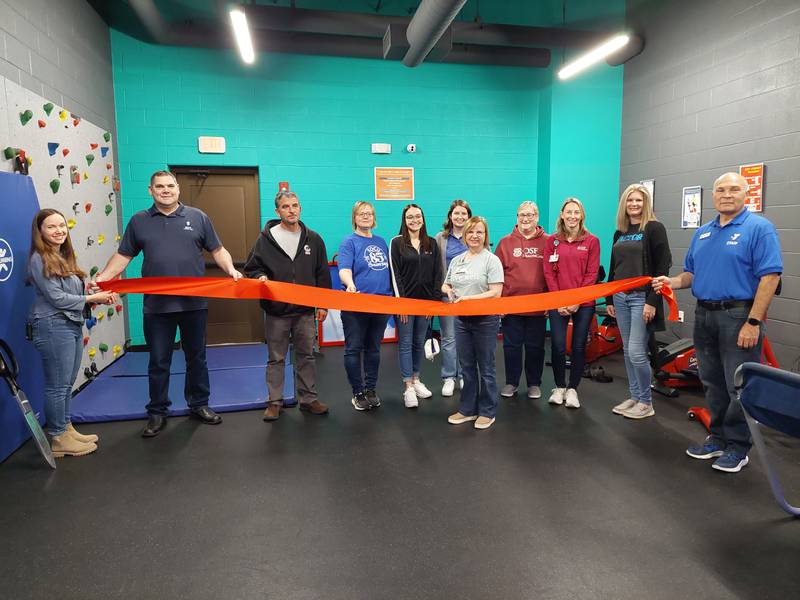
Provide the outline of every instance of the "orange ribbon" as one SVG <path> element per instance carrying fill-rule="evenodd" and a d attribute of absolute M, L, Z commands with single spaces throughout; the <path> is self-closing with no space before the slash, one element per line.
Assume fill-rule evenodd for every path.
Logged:
<path fill-rule="evenodd" d="M 420 300 L 340 291 L 275 281 L 262 282 L 255 279 L 209 278 L 176 277 L 121 279 L 97 283 L 102 289 L 120 293 L 139 293 L 161 295 L 196 296 L 213 298 L 262 299 L 317 308 L 329 308 L 357 312 L 429 316 L 449 315 L 468 316 L 537 312 L 580 304 L 650 284 L 652 277 L 643 276 L 556 292 L 447 303 L 429 300 Z M 678 308 L 671 289 L 665 286 L 661 291 L 669 307 L 669 320 L 678 320 Z"/>

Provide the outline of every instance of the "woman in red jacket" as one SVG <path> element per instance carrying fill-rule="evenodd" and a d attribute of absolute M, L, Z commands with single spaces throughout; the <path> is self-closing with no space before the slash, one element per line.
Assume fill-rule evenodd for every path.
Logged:
<path fill-rule="evenodd" d="M 600 251 L 599 239 L 585 229 L 585 209 L 577 198 L 570 197 L 563 202 L 556 226 L 556 233 L 546 241 L 544 270 L 548 291 L 561 291 L 595 284 L 598 275 Z M 549 312 L 551 333 L 551 348 L 553 372 L 556 386 L 549 399 L 550 404 L 564 404 L 571 408 L 580 408 L 577 391 L 582 375 L 585 362 L 585 350 L 588 331 L 595 308 L 595 302 L 591 301 L 580 305 L 563 306 Z M 570 358 L 571 362 L 569 381 L 566 380 L 566 348 L 567 326 L 571 319 L 573 324 Z"/>

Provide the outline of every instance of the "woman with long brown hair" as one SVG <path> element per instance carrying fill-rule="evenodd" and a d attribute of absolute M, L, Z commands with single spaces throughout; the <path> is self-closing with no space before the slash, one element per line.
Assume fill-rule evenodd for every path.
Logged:
<path fill-rule="evenodd" d="M 105 291 L 86 295 L 83 279 L 87 276 L 77 264 L 65 217 L 56 209 L 41 209 L 35 216 L 32 223 L 31 247 L 28 266 L 29 279 L 35 290 L 35 298 L 29 314 L 35 346 L 42 356 L 45 385 L 45 409 L 48 431 L 52 437 L 52 449 L 54 457 L 81 456 L 96 451 L 97 435 L 82 435 L 75 430 L 70 419 L 70 403 L 73 385 L 81 363 L 82 343 L 83 308 L 88 303 L 115 303 L 115 294 Z"/>

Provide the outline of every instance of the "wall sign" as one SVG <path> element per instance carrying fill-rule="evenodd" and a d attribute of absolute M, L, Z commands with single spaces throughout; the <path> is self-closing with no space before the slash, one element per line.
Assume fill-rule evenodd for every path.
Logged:
<path fill-rule="evenodd" d="M 375 200 L 397 200 L 414 202 L 414 169 L 399 167 L 395 168 L 389 167 L 375 167 L 374 171 L 375 189 Z"/>
<path fill-rule="evenodd" d="M 745 201 L 745 206 L 752 212 L 763 212 L 764 163 L 754 163 L 756 164 L 741 165 L 738 172 L 747 180 L 749 188 Z"/>
<path fill-rule="evenodd" d="M 701 222 L 702 200 L 702 186 L 691 186 L 689 187 L 684 187 L 682 193 L 682 228 L 698 228 Z"/>

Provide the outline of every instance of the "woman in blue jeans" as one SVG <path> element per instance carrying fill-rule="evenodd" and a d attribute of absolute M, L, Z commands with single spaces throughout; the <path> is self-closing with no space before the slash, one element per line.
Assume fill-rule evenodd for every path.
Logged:
<path fill-rule="evenodd" d="M 451 203 L 442 229 L 435 237 L 442 263 L 442 272 L 446 273 L 453 259 L 467 250 L 463 235 L 464 226 L 468 219 L 472 217 L 472 212 L 468 203 L 461 199 L 456 199 Z M 441 352 L 442 360 L 441 375 L 443 382 L 441 395 L 445 397 L 453 396 L 457 379 L 463 387 L 456 348 L 455 335 L 455 316 L 439 316 L 439 321 L 441 340 Z"/>
<path fill-rule="evenodd" d="M 459 424 L 474 421 L 475 429 L 487 429 L 494 423 L 497 405 L 497 392 L 495 354 L 500 320 L 498 315 L 460 316 L 455 319 L 456 346 L 464 381 L 458 412 L 449 416 L 448 423 Z M 489 237 L 488 226 L 484 218 L 475 216 L 468 220 L 463 228 L 468 250 L 451 261 L 442 290 L 451 302 L 456 303 L 480 299 L 501 297 L 505 275 L 500 259 L 489 250 Z"/>
<path fill-rule="evenodd" d="M 600 249 L 599 240 L 585 228 L 585 211 L 582 203 L 577 198 L 569 197 L 563 203 L 556 224 L 556 233 L 547 240 L 545 245 L 544 272 L 549 291 L 562 291 L 595 284 L 598 277 Z M 579 409 L 580 405 L 577 390 L 582 377 L 585 360 L 585 349 L 589 327 L 595 310 L 595 301 L 590 301 L 580 305 L 568 305 L 549 311 L 551 334 L 551 358 L 556 387 L 552 391 L 548 402 L 555 405 L 565 404 L 569 408 Z M 566 346 L 567 330 L 570 319 L 573 324 L 570 353 L 570 371 L 568 381 L 566 377 Z"/>
<path fill-rule="evenodd" d="M 45 385 L 45 409 L 48 431 L 52 438 L 52 451 L 55 458 L 86 455 L 96 450 L 98 437 L 94 435 L 83 435 L 76 431 L 71 422 L 70 411 L 72 388 L 80 366 L 82 353 L 82 310 L 87 303 L 115 303 L 115 294 L 106 291 L 85 295 L 83 278 L 87 275 L 78 267 L 65 217 L 55 209 L 42 209 L 35 216 L 32 223 L 32 240 L 28 268 L 29 280 L 35 289 L 35 298 L 29 314 L 35 346 L 42 356 Z"/>
<path fill-rule="evenodd" d="M 629 385 L 630 397 L 612 408 L 613 412 L 632 419 L 643 419 L 654 415 L 651 392 L 651 369 L 647 353 L 650 332 L 664 330 L 664 318 L 662 296 L 648 285 L 641 288 L 616 294 L 607 300 L 608 314 L 617 319 L 622 338 L 624 359 Z M 620 198 L 608 280 L 612 281 L 645 275 L 655 276 L 668 275 L 671 264 L 671 254 L 665 227 L 657 220 L 653 210 L 652 198 L 647 188 L 638 183 L 626 187 Z"/>
<path fill-rule="evenodd" d="M 438 245 L 427 234 L 423 210 L 415 204 L 409 204 L 403 209 L 399 235 L 392 239 L 390 245 L 390 262 L 393 288 L 396 296 L 401 297 L 428 300 L 440 300 L 442 296 L 441 290 L 443 274 Z M 404 403 L 407 408 L 417 408 L 419 399 L 431 398 L 432 393 L 420 379 L 420 365 L 430 317 L 407 315 L 398 315 L 399 355 L 400 370 L 405 386 L 403 394 Z"/>
<path fill-rule="evenodd" d="M 351 218 L 354 232 L 341 242 L 338 253 L 339 276 L 344 290 L 353 293 L 358 292 L 391 296 L 389 253 L 385 239 L 372 234 L 372 230 L 376 225 L 375 210 L 371 202 L 359 201 L 353 206 Z M 357 411 L 365 411 L 380 406 L 380 399 L 376 392 L 377 380 L 380 362 L 380 346 L 388 320 L 389 315 L 342 311 L 341 317 L 345 338 L 345 368 L 353 393 L 351 403 Z"/>

